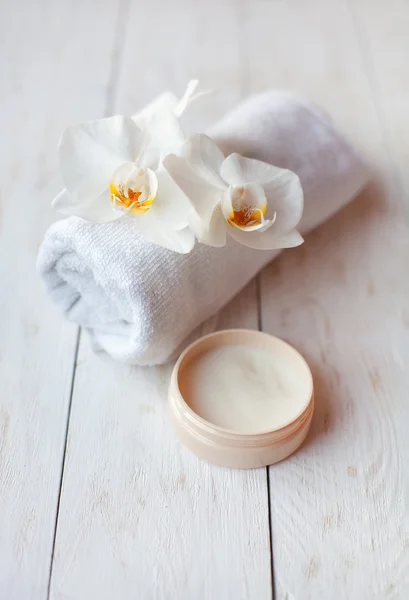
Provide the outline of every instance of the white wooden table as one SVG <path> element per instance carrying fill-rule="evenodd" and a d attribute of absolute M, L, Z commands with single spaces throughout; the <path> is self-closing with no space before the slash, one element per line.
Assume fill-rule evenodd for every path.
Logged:
<path fill-rule="evenodd" d="M 407 226 L 409 178 L 409 3 L 405 0 L 70 0 L 15 0 L 1 5 L 1 69 L 0 336 L 0 600 L 205 600 L 339 600 L 409 599 L 409 240 Z M 219 327 L 258 327 L 287 339 L 303 352 L 313 367 L 316 389 L 316 412 L 309 440 L 294 457 L 269 469 L 238 471 L 214 467 L 199 461 L 177 444 L 167 422 L 166 391 L 171 366 L 141 370 L 104 362 L 92 355 L 85 337 L 62 319 L 45 295 L 35 270 L 36 253 L 47 225 L 55 218 L 43 189 L 57 170 L 55 148 L 60 133 L 68 124 L 117 112 L 129 114 L 166 88 L 181 92 L 192 76 L 221 93 L 193 110 L 190 118 L 204 128 L 245 95 L 276 86 L 303 92 L 330 112 L 341 129 L 366 153 L 377 169 L 379 182 L 296 249 L 286 252 L 217 317 Z"/>

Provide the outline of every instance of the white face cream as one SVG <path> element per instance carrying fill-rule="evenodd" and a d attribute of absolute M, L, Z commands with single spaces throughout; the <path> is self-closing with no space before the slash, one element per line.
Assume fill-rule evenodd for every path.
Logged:
<path fill-rule="evenodd" d="M 306 407 L 306 385 L 308 392 L 309 376 L 305 368 L 305 375 L 299 363 L 295 364 L 293 359 L 284 352 L 280 351 L 280 346 L 267 349 L 246 344 L 233 344 L 213 347 L 192 359 L 184 368 L 179 377 L 179 387 L 184 400 L 196 414 L 213 424 L 240 433 L 255 434 L 280 428 L 295 418 Z"/>

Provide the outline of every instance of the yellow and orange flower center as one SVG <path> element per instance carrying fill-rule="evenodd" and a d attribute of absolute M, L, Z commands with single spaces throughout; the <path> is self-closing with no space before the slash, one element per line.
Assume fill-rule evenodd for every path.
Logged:
<path fill-rule="evenodd" d="M 143 201 L 138 200 L 142 193 L 141 191 L 135 190 L 129 187 L 125 189 L 121 184 L 117 188 L 111 180 L 109 187 L 111 195 L 111 202 L 115 205 L 129 210 L 136 213 L 142 213 L 147 211 L 154 200 L 154 196 L 152 196 Z"/>
<path fill-rule="evenodd" d="M 228 219 L 229 223 L 236 226 L 243 227 L 261 224 L 261 215 L 266 213 L 266 206 L 264 205 L 259 208 L 255 209 L 245 206 L 240 208 L 240 210 L 233 210 L 231 214 Z"/>
<path fill-rule="evenodd" d="M 267 207 L 266 202 L 257 206 L 249 206 L 246 202 L 246 197 L 245 199 L 246 192 L 243 187 L 238 187 L 233 189 L 231 198 L 232 200 L 233 209 L 227 219 L 229 223 L 234 226 L 244 228 L 262 224 L 262 217 L 266 212 Z"/>
<path fill-rule="evenodd" d="M 109 184 L 110 194 L 110 199 L 115 208 L 117 209 L 135 213 L 144 213 L 148 211 L 155 197 L 155 189 L 151 188 L 149 177 L 147 170 L 139 168 L 134 165 L 123 165 L 117 170 Z"/>

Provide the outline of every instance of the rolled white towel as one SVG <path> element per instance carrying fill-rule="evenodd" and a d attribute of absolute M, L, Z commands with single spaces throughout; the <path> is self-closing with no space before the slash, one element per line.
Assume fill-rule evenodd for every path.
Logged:
<path fill-rule="evenodd" d="M 38 266 L 49 294 L 68 319 L 81 325 L 89 332 L 94 350 L 126 363 L 143 365 L 163 363 L 198 325 L 222 307 L 267 263 L 280 252 L 254 250 L 238 244 L 230 238 L 225 248 L 215 248 L 197 243 L 191 254 L 179 254 L 147 242 L 134 227 L 133 217 L 127 217 L 105 224 L 97 224 L 73 217 L 54 223 L 47 232 L 39 253 Z M 349 201 L 369 179 L 368 168 L 348 142 L 340 135 L 326 117 L 311 104 L 288 93 L 274 91 L 252 97 L 225 117 L 208 132 L 226 154 L 234 152 L 292 170 L 298 174 L 304 190 L 304 213 L 298 229 L 304 234 L 327 219 Z"/>

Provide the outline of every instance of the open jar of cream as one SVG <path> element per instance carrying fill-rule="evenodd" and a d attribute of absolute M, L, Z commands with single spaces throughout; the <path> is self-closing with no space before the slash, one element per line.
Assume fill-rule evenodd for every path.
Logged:
<path fill-rule="evenodd" d="M 182 353 L 173 370 L 169 391 L 169 398 L 172 422 L 177 436 L 183 444 L 200 457 L 215 464 L 239 468 L 255 468 L 273 464 L 292 454 L 300 445 L 307 435 L 313 414 L 313 384 L 311 372 L 303 357 L 287 343 L 277 338 L 261 332 L 248 330 L 226 330 L 205 336 L 192 344 Z"/>

